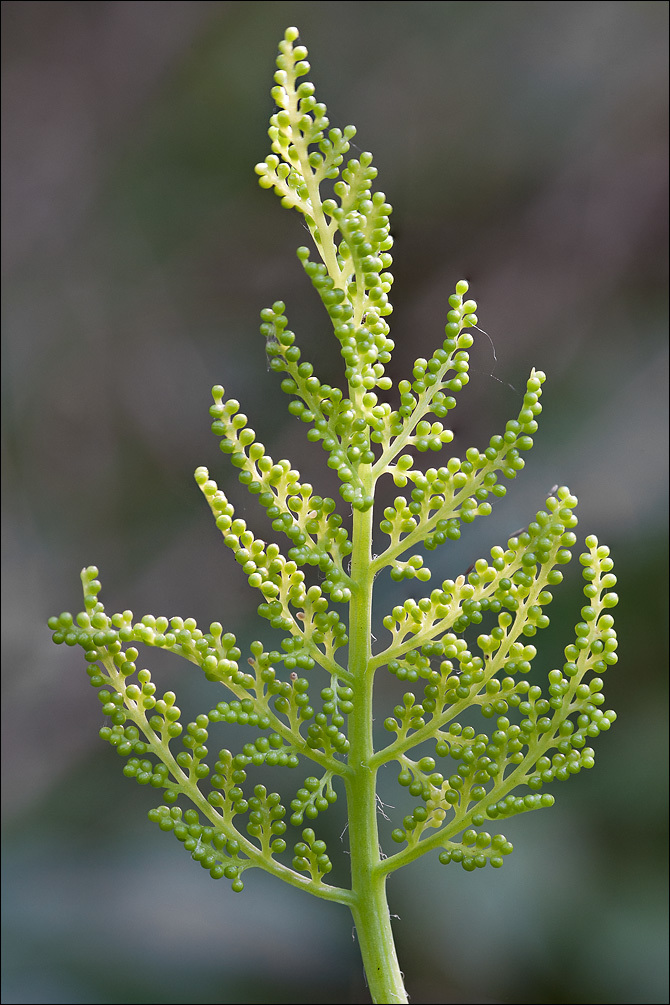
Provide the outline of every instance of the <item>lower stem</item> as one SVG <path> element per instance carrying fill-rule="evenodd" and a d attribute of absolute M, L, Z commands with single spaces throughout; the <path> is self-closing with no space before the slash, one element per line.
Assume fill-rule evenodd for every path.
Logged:
<path fill-rule="evenodd" d="M 374 1005 L 391 1005 L 397 1003 L 404 1005 L 408 1002 L 395 948 L 385 887 L 385 877 L 369 877 L 352 907 L 352 912 L 370 994 Z"/>
<path fill-rule="evenodd" d="M 386 876 L 382 873 L 377 821 L 376 769 L 371 767 L 374 750 L 372 723 L 373 673 L 370 669 L 370 649 L 373 575 L 371 569 L 372 513 L 371 509 L 365 512 L 354 510 L 351 578 L 353 583 L 349 627 L 349 669 L 352 675 L 353 707 L 349 717 L 349 746 L 348 764 L 352 772 L 345 781 L 347 793 L 353 901 L 351 907 L 370 993 L 375 1005 L 407 1005 L 407 997 L 396 954 L 386 894 Z"/>

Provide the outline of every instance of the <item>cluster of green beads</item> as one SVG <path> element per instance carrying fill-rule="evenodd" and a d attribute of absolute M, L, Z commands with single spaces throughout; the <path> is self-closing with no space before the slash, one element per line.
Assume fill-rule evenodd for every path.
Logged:
<path fill-rule="evenodd" d="M 439 854 L 439 861 L 443 864 L 454 862 L 459 862 L 464 870 L 470 872 L 477 868 L 483 868 L 487 863 L 497 869 L 503 865 L 503 857 L 510 854 L 513 850 L 512 844 L 501 834 L 497 834 L 492 837 L 488 832 L 471 829 L 464 832 L 461 843 L 449 842 L 444 850 Z"/>
<path fill-rule="evenodd" d="M 317 839 L 315 833 L 310 827 L 302 831 L 303 840 L 295 845 L 295 855 L 293 859 L 293 867 L 298 871 L 309 873 L 314 881 L 319 881 L 332 870 L 332 864 L 326 852 L 325 842 Z"/>
<path fill-rule="evenodd" d="M 301 824 L 305 816 L 309 819 L 315 819 L 319 813 L 325 812 L 337 799 L 337 795 L 332 785 L 332 774 L 328 773 L 321 779 L 314 776 L 307 777 L 302 786 L 297 792 L 291 803 L 292 815 L 290 819 L 292 824 L 296 826 Z"/>
<path fill-rule="evenodd" d="M 343 602 L 349 598 L 348 579 L 343 570 L 342 564 L 352 547 L 341 517 L 333 511 L 335 507 L 333 500 L 313 495 L 311 484 L 300 484 L 299 475 L 285 459 L 275 464 L 265 452 L 262 444 L 254 442 L 255 434 L 241 426 L 231 426 L 222 419 L 216 420 L 217 434 L 225 437 L 221 444 L 229 453 L 237 447 L 239 452 L 231 454 L 234 465 L 243 469 L 239 478 L 265 509 L 272 522 L 273 530 L 284 533 L 293 544 L 287 559 L 296 566 L 316 566 L 326 575 L 322 588 L 336 601 Z M 250 584 L 268 596 L 274 596 L 277 592 L 272 585 L 263 588 L 266 583 L 278 584 L 277 576 L 282 571 L 276 562 L 285 563 L 276 544 L 270 546 L 272 554 L 266 551 L 265 542 L 256 540 L 243 521 L 234 517 L 234 508 L 204 466 L 195 471 L 195 480 L 206 497 L 227 546 L 233 550 L 239 563 L 245 567 Z M 229 410 L 235 419 L 236 401 L 222 402 L 223 388 L 217 385 L 213 390 L 216 410 L 225 416 Z M 302 583 L 305 577 L 302 573 L 291 585 Z M 236 436 L 240 429 L 249 433 L 248 437 Z M 301 598 L 294 590 L 290 600 Z"/>
<path fill-rule="evenodd" d="M 498 649 L 521 610 L 526 615 L 521 630 L 524 635 L 530 636 L 550 622 L 541 609 L 553 599 L 548 587 L 560 583 L 563 574 L 555 566 L 569 563 L 576 538 L 572 530 L 577 521 L 573 511 L 577 501 L 565 488 L 547 500 L 547 511 L 539 511 L 527 530 L 509 540 L 507 550 L 497 546 L 491 550 L 491 560 L 478 560 L 466 577 L 444 581 L 441 587 L 419 601 L 409 598 L 384 618 L 384 626 L 392 633 L 395 658 L 426 643 L 439 643 L 443 631 L 462 633 L 469 625 L 481 623 L 485 611 L 498 615 L 498 627 L 488 636 L 479 636 L 478 645 L 488 655 Z"/>
<path fill-rule="evenodd" d="M 477 824 L 554 804 L 552 794 L 539 792 L 547 784 L 565 779 L 594 764 L 594 752 L 588 741 L 611 726 L 617 714 L 603 710 L 603 680 L 599 675 L 587 679 L 587 671 L 601 673 L 616 662 L 616 636 L 609 611 L 618 601 L 609 550 L 592 537 L 587 538 L 587 550 L 581 557 L 588 605 L 580 611 L 584 620 L 575 625 L 575 643 L 566 647 L 563 669 L 549 671 L 547 691 L 518 675 L 529 673 L 537 649 L 522 640 L 550 623 L 542 609 L 552 598 L 545 586 L 560 583 L 563 575 L 553 566 L 569 561 L 575 499 L 561 488 L 526 531 L 509 540 L 507 551 L 492 549 L 492 562 L 478 561 L 465 582 L 447 582 L 424 603 L 411 601 L 394 611 L 387 624 L 400 640 L 447 627 L 451 630 L 391 661 L 388 668 L 401 679 L 426 680 L 422 702 L 410 691 L 383 725 L 397 737 L 378 757 L 385 763 L 394 756 L 400 766 L 399 783 L 421 802 L 393 833 L 394 840 L 412 847 L 438 826 L 451 838 L 468 818 Z M 476 639 L 482 656 L 473 656 L 460 634 L 467 625 L 479 622 L 485 610 L 498 614 L 498 628 Z M 454 773 L 437 772 L 435 759 L 426 755 L 414 762 L 408 751 L 433 737 L 436 756 L 459 762 Z M 459 714 L 477 706 L 485 719 L 496 718 L 496 729 L 490 734 L 458 723 Z M 468 850 L 450 848 L 441 854 L 441 861 L 459 861 L 468 869 L 484 864 L 492 854 L 481 849 L 477 863 Z M 440 658 L 439 671 L 430 664 L 433 658 Z M 501 788 L 509 793 L 496 799 Z M 524 796 L 512 791 L 526 788 Z"/>
<path fill-rule="evenodd" d="M 288 28 L 281 43 L 272 95 L 279 109 L 271 118 L 269 132 L 273 152 L 255 168 L 262 188 L 274 188 L 285 207 L 297 209 L 304 217 L 322 257 L 339 280 L 323 293 L 334 293 L 324 301 L 334 320 L 347 322 L 352 315 L 342 301 L 361 304 L 364 312 L 371 311 L 380 319 L 391 310 L 387 297 L 393 277 L 383 271 L 392 264 L 388 252 L 392 246 L 388 218 L 392 210 L 383 193 L 370 191 L 378 172 L 372 165 L 372 155 L 366 152 L 342 165 L 356 131 L 353 126 L 330 130 L 325 105 L 315 101 L 313 83 L 297 81 L 309 72 L 306 47 L 293 45 L 299 35 L 296 28 Z M 335 198 L 320 199 L 319 187 L 325 179 L 334 182 L 332 188 Z M 328 244 L 335 251 L 334 258 L 330 259 Z M 309 254 L 300 256 L 306 263 Z M 338 298 L 338 288 L 344 296 Z"/>
<path fill-rule="evenodd" d="M 149 819 L 158 825 L 163 832 L 172 833 L 197 862 L 215 879 L 226 878 L 231 880 L 231 886 L 234 892 L 241 892 L 244 887 L 241 875 L 245 867 L 244 862 L 238 859 L 240 851 L 239 842 L 228 838 L 211 827 L 203 826 L 200 822 L 197 811 L 188 808 L 183 814 L 180 807 L 161 806 L 148 812 Z"/>
<path fill-rule="evenodd" d="M 414 469 L 411 454 L 401 454 L 392 470 L 395 484 L 404 487 L 410 479 L 414 484 L 410 499 L 399 495 L 392 506 L 386 508 L 379 528 L 392 539 L 385 562 L 420 542 L 429 550 L 461 536 L 461 523 L 471 523 L 477 516 L 491 514 L 489 496 L 503 497 L 507 489 L 498 482 L 498 471 L 508 478 L 514 478 L 525 465 L 520 453 L 531 448 L 537 423 L 534 417 L 540 410 L 539 398 L 544 374 L 534 371 L 528 381 L 525 399 L 518 419 L 508 422 L 504 434 L 493 436 L 484 452 L 474 447 L 468 449 L 464 460 L 452 457 L 443 468 L 430 468 L 424 472 Z M 420 421 L 416 428 L 418 435 L 413 438 L 419 450 L 440 449 L 443 442 L 452 437 L 425 422 L 425 431 Z M 395 560 L 394 571 L 406 570 Z"/>
<path fill-rule="evenodd" d="M 296 648 L 293 638 L 285 640 L 287 653 L 265 652 L 260 643 L 253 643 L 251 663 L 256 667 L 257 675 L 241 674 L 237 667 L 238 652 L 233 635 L 225 635 L 219 623 L 211 625 L 209 634 L 201 633 L 193 619 L 165 618 L 148 615 L 135 623 L 131 611 L 109 617 L 98 598 L 100 587 L 97 568 L 89 567 L 82 574 L 87 609 L 75 618 L 66 613 L 49 621 L 56 642 L 82 646 L 87 656 L 90 682 L 98 689 L 103 712 L 112 724 L 101 727 L 100 734 L 125 759 L 124 774 L 141 785 L 162 789 L 164 804 L 148 813 L 164 832 L 170 831 L 214 878 L 228 877 L 235 892 L 243 888 L 241 873 L 253 864 L 232 820 L 237 816 L 247 816 L 246 832 L 266 856 L 273 857 L 286 851 L 284 812 L 279 793 L 270 793 L 261 785 L 256 785 L 251 797 L 244 796 L 245 766 L 263 764 L 296 767 L 306 742 L 315 750 L 317 734 L 329 752 L 346 749 L 340 729 L 344 722 L 342 710 L 351 711 L 351 689 L 343 684 L 322 690 L 322 706 L 307 742 L 300 737 L 299 722 L 316 717 L 309 704 L 308 681 L 293 672 L 289 681 L 278 680 L 270 661 L 313 667 L 314 661 Z M 257 695 L 220 703 L 183 728 L 173 691 L 158 697 L 148 669 L 137 670 L 138 649 L 121 645 L 132 640 L 169 649 L 199 664 L 211 680 L 225 679 L 228 686 Z M 307 778 L 292 802 L 292 822 L 296 824 L 325 810 L 336 799 L 330 770 L 321 779 Z M 253 726 L 265 732 L 236 755 L 221 749 L 212 771 L 206 762 L 210 726 L 219 723 Z M 295 858 L 317 883 L 331 869 L 323 843 L 312 837 Z M 196 809 L 182 810 L 174 805 L 181 794 L 193 799 L 204 780 L 211 786 L 205 801 L 222 816 L 220 826 L 203 825 Z M 270 730 L 279 722 L 277 715 L 286 717 L 294 733 L 287 736 Z M 182 750 L 173 756 L 168 744 L 179 737 Z M 274 700 L 274 713 L 267 700 Z M 112 690 L 100 685 L 112 683 Z"/>

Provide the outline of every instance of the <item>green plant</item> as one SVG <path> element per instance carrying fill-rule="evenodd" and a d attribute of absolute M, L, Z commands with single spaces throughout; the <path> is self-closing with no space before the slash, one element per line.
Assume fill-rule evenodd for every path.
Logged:
<path fill-rule="evenodd" d="M 290 413 L 308 426 L 307 439 L 322 445 L 352 519 L 348 527 L 334 500 L 317 494 L 286 459 L 274 463 L 222 386 L 213 387 L 212 428 L 244 484 L 265 510 L 274 532 L 288 539 L 288 551 L 255 537 L 204 467 L 194 474 L 225 541 L 252 587 L 262 594 L 258 614 L 269 623 L 276 647 L 253 641 L 247 669 L 240 669 L 236 637 L 217 622 L 202 632 L 193 619 L 104 613 L 97 568 L 83 570 L 85 612 L 49 619 L 55 642 L 83 647 L 90 677 L 110 723 L 99 732 L 126 760 L 124 774 L 161 792 L 163 803 L 148 814 L 162 831 L 171 832 L 214 878 L 226 877 L 239 892 L 245 870 L 259 867 L 297 888 L 350 908 L 374 1002 L 407 1001 L 394 946 L 386 895 L 386 877 L 429 851 L 470 871 L 488 864 L 498 868 L 513 848 L 503 835 L 487 831 L 505 818 L 554 803 L 544 787 L 594 765 L 590 739 L 611 726 L 616 714 L 603 710 L 602 673 L 617 660 L 611 608 L 617 603 L 609 551 L 591 536 L 581 557 L 587 602 L 561 669 L 550 669 L 546 689 L 528 681 L 536 651 L 530 640 L 550 622 L 545 612 L 575 543 L 576 499 L 565 486 L 554 490 L 530 524 L 454 581 L 447 579 L 420 600 L 405 599 L 382 619 L 390 638 L 372 647 L 373 580 L 387 570 L 394 581 L 431 579 L 419 546 L 430 552 L 460 537 L 461 526 L 491 512 L 491 499 L 506 495 L 499 477 L 515 478 L 536 431 L 544 373 L 532 370 L 518 417 L 482 451 L 474 447 L 436 467 L 419 467 L 416 456 L 440 452 L 454 437 L 442 424 L 468 380 L 468 352 L 478 317 L 464 281 L 450 298 L 444 341 L 429 359 L 416 359 L 411 379 L 400 381 L 395 409 L 377 393 L 393 390 L 385 369 L 394 348 L 385 319 L 390 313 L 390 208 L 383 193 L 371 189 L 377 173 L 369 154 L 345 161 L 355 129 L 330 129 L 325 106 L 316 102 L 304 48 L 291 27 L 280 44 L 271 128 L 272 152 L 256 169 L 262 187 L 275 189 L 284 206 L 302 213 L 319 257 L 300 247 L 297 255 L 326 309 L 345 364 L 346 391 L 322 383 L 301 356 L 280 301 L 262 312 L 262 330 L 272 370 L 283 373 Z M 148 670 L 136 668 L 137 644 L 165 649 L 197 665 L 222 698 L 183 729 L 174 692 L 159 697 Z M 346 798 L 350 859 L 350 885 L 329 885 L 331 861 L 316 822 L 340 794 Z M 378 830 L 377 772 L 392 762 L 413 804 L 392 830 L 393 847 L 381 852 Z M 373 734 L 373 682 L 379 672 L 422 687 L 383 713 L 386 742 Z M 288 816 L 279 793 L 247 783 L 247 772 L 306 764 L 309 772 L 294 792 Z M 255 728 L 257 736 L 235 753 L 223 748 L 208 766 L 209 734 L 234 737 L 233 723 Z M 389 475 L 400 492 L 379 518 L 374 509 L 377 482 Z M 289 851 L 289 824 L 298 838 Z"/>

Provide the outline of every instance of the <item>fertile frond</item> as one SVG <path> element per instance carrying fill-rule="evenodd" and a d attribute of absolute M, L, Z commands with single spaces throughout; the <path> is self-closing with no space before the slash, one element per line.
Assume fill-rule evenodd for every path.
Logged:
<path fill-rule="evenodd" d="M 236 637 L 217 620 L 204 632 L 192 618 L 104 612 L 96 567 L 83 569 L 84 612 L 49 619 L 55 642 L 81 647 L 106 720 L 99 733 L 124 760 L 124 775 L 161 794 L 163 803 L 148 813 L 161 830 L 172 834 L 213 878 L 225 878 L 240 892 L 245 871 L 259 868 L 295 887 L 351 908 L 374 1002 L 407 1002 L 393 941 L 385 885 L 388 874 L 434 849 L 441 863 L 459 862 L 465 870 L 501 865 L 513 848 L 505 836 L 485 829 L 512 816 L 553 805 L 548 787 L 594 765 L 593 739 L 611 727 L 616 714 L 604 708 L 603 673 L 617 661 L 612 609 L 618 601 L 609 550 L 591 536 L 581 557 L 586 601 L 560 668 L 545 667 L 534 643 L 549 624 L 547 610 L 576 544 L 576 498 L 567 487 L 556 488 L 526 528 L 423 597 L 402 597 L 382 619 L 389 637 L 376 644 L 372 616 L 375 577 L 386 569 L 394 582 L 431 579 L 424 554 L 459 538 L 463 527 L 489 512 L 524 465 L 522 454 L 533 446 L 545 374 L 532 369 L 518 415 L 487 444 L 423 469 L 420 457 L 440 454 L 454 437 L 443 423 L 468 383 L 469 355 L 478 310 L 462 280 L 449 298 L 444 335 L 432 355 L 415 359 L 410 378 L 398 382 L 394 403 L 383 398 L 395 390 L 386 372 L 394 346 L 389 334 L 391 274 L 390 204 L 374 186 L 377 175 L 369 152 L 348 159 L 354 127 L 331 128 L 324 104 L 317 102 L 297 28 L 288 28 L 279 48 L 270 127 L 271 153 L 256 168 L 260 184 L 300 213 L 315 243 L 316 259 L 302 246 L 297 256 L 320 299 L 341 352 L 343 387 L 325 384 L 302 354 L 281 299 L 261 311 L 261 330 L 271 371 L 281 374 L 291 416 L 303 423 L 308 441 L 321 445 L 346 507 L 305 481 L 287 458 L 275 462 L 221 384 L 212 387 L 211 426 L 240 481 L 264 512 L 279 543 L 258 536 L 203 465 L 194 474 L 224 541 L 256 596 L 271 641 L 253 640 L 244 667 Z M 159 694 L 149 671 L 137 665 L 141 647 L 164 649 L 202 671 L 213 692 L 209 709 L 183 725 L 175 692 Z M 325 880 L 333 868 L 324 840 L 311 828 L 345 795 L 351 886 L 331 886 Z M 378 830 L 377 772 L 396 764 L 402 805 L 392 823 L 393 854 L 382 851 Z M 386 672 L 418 688 L 381 714 L 372 698 L 376 674 Z M 400 492 L 381 515 L 374 510 L 378 482 L 389 475 Z M 266 772 L 279 787 L 286 778 L 275 769 L 292 769 L 288 799 L 256 778 Z M 375 748 L 374 716 L 384 723 L 386 741 Z M 389 541 L 373 556 L 374 527 Z M 210 755 L 213 737 L 222 736 L 226 745 Z"/>

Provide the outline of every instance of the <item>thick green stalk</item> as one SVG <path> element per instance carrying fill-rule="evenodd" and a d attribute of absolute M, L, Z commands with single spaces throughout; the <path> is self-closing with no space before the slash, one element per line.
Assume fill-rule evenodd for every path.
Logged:
<path fill-rule="evenodd" d="M 352 909 L 360 949 L 370 994 L 374 1005 L 394 1005 L 398 1003 L 405 1005 L 408 1001 L 396 954 L 385 888 L 386 876 L 368 875 L 365 886 L 361 885 L 361 893 Z M 352 866 L 354 855 L 352 846 Z"/>
<path fill-rule="evenodd" d="M 349 717 L 349 763 L 352 773 L 346 780 L 348 809 L 353 902 L 351 906 L 370 992 L 374 1003 L 406 1003 L 407 999 L 395 949 L 385 888 L 386 877 L 380 870 L 381 862 L 377 822 L 376 772 L 370 765 L 374 752 L 372 725 L 373 674 L 370 669 L 370 651 L 373 574 L 371 567 L 371 553 L 373 508 L 363 512 L 354 509 L 351 577 L 354 583 L 350 608 L 350 642 L 349 669 L 353 676 L 354 708 Z"/>

